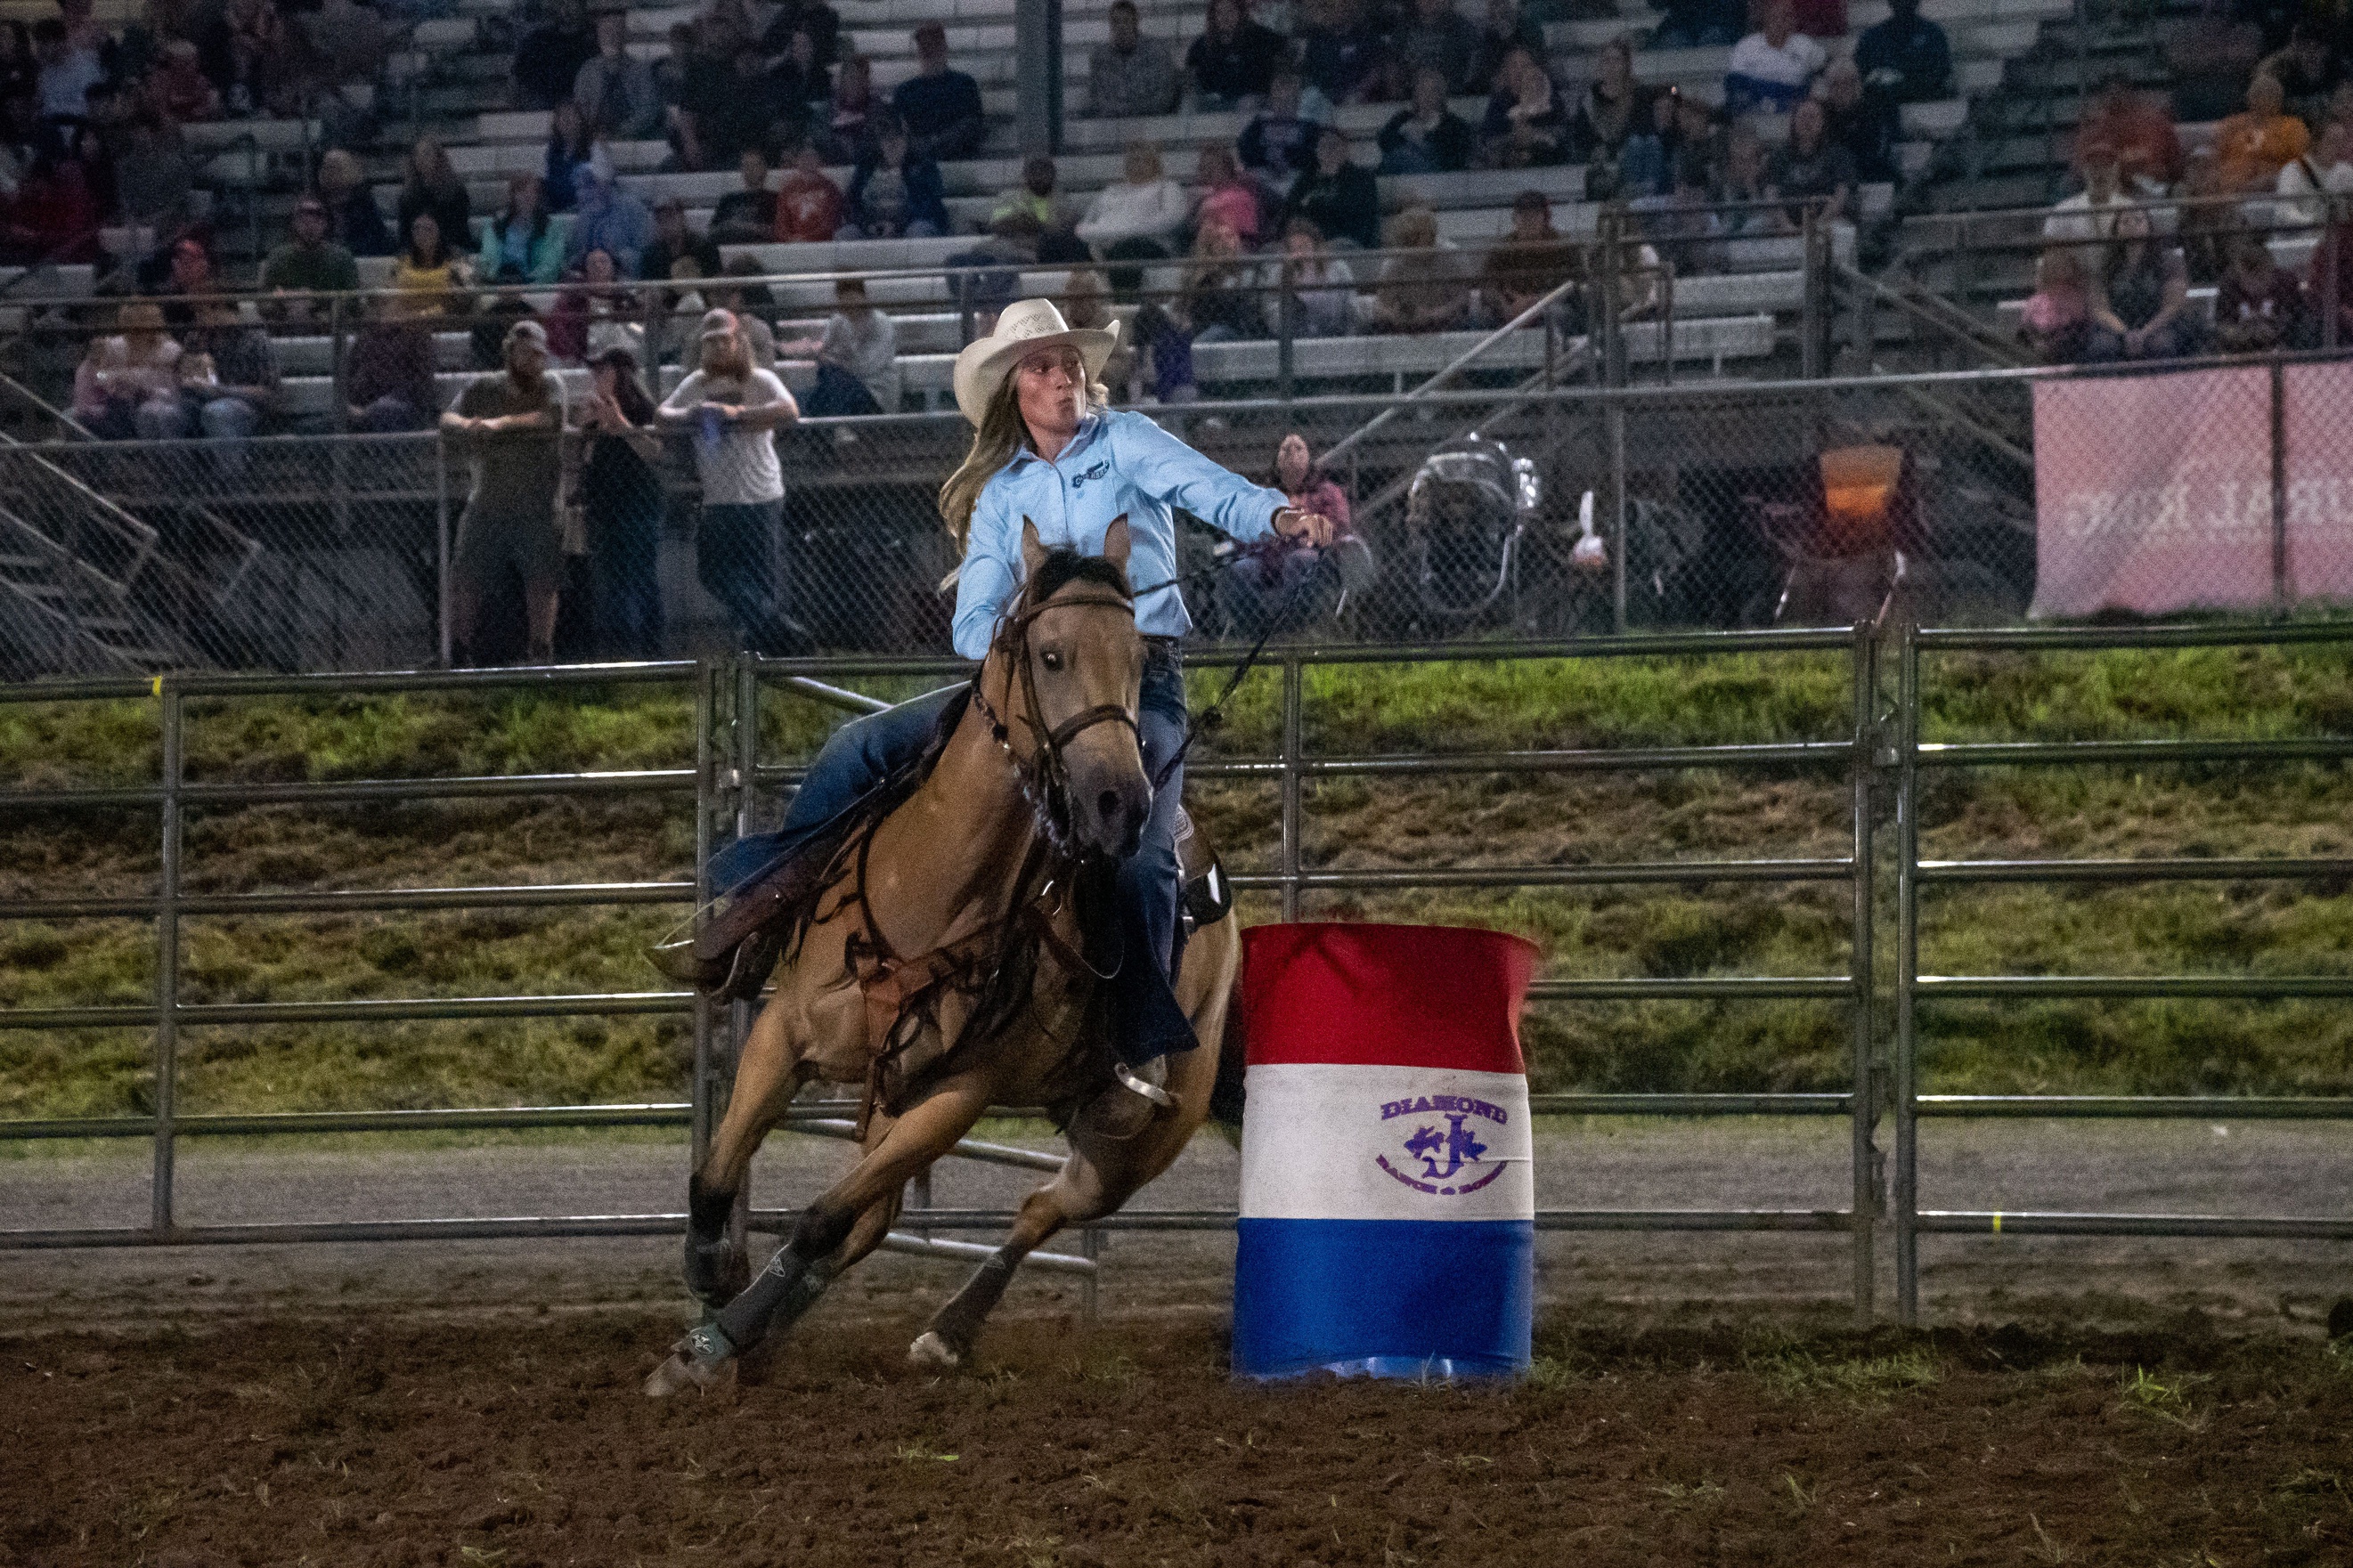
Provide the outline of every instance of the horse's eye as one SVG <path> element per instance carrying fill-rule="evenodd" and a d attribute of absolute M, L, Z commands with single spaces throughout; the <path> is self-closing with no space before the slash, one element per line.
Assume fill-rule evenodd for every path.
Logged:
<path fill-rule="evenodd" d="M 1040 660 L 1044 668 L 1049 671 L 1059 672 L 1063 668 L 1064 660 L 1060 651 L 1047 650 L 1040 655 Z"/>

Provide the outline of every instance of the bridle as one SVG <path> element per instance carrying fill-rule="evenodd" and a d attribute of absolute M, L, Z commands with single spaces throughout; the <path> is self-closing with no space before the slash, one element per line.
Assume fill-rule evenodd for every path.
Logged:
<path fill-rule="evenodd" d="M 1104 584 L 1088 584 L 1092 591 L 1066 596 L 1060 593 L 1017 609 L 1002 618 L 991 641 L 990 654 L 1006 658 L 1008 691 L 1018 678 L 1023 699 L 1018 720 L 1029 736 L 1027 755 L 1014 744 L 1014 724 L 987 700 L 984 682 L 991 660 L 985 660 L 971 680 L 971 702 L 988 724 L 991 737 L 1010 762 L 1041 831 L 1058 857 L 1071 860 L 1069 786 L 1064 750 L 1084 731 L 1105 723 L 1124 724 L 1142 745 L 1135 711 L 1118 703 L 1103 703 L 1086 708 L 1049 728 L 1042 721 L 1030 637 L 1035 622 L 1047 612 L 1070 608 L 1115 609 L 1134 618 L 1134 597 Z"/>

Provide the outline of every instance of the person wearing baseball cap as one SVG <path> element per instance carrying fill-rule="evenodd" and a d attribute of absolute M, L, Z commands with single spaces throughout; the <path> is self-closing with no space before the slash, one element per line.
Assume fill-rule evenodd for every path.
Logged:
<path fill-rule="evenodd" d="M 956 404 L 975 431 L 967 456 L 939 492 L 939 512 L 962 553 L 952 639 L 960 656 L 981 660 L 1028 573 L 1025 546 L 1118 557 L 1112 525 L 1124 518 L 1125 565 L 1145 647 L 1138 728 L 1145 766 L 1156 789 L 1139 847 L 1119 868 L 1117 883 L 1124 951 L 1150 952 L 1154 963 L 1124 964 L 1112 984 L 1119 1078 L 1134 1094 L 1137 1121 L 1166 1103 L 1166 1054 L 1198 1043 L 1168 984 L 1178 955 L 1178 867 L 1175 845 L 1184 784 L 1180 755 L 1188 721 L 1178 643 L 1191 625 L 1178 584 L 1175 510 L 1180 508 L 1243 542 L 1277 535 L 1320 548 L 1332 542 L 1332 521 L 1224 468 L 1137 412 L 1112 412 L 1100 375 L 1117 342 L 1119 327 L 1071 329 L 1052 301 L 1031 298 L 1008 306 L 992 331 L 959 353 L 952 379 Z M 961 683 L 842 726 L 816 758 L 777 834 L 743 838 L 713 863 L 714 877 L 732 887 L 777 863 L 874 784 L 918 754 Z"/>
<path fill-rule="evenodd" d="M 697 539 L 698 577 L 707 590 L 733 614 L 746 646 L 767 655 L 807 652 L 811 638 L 783 608 L 780 561 L 784 489 L 774 432 L 797 422 L 798 405 L 776 373 L 752 363 L 748 339 L 733 312 L 713 309 L 702 317 L 695 367 L 658 408 L 657 421 L 664 429 L 691 434 L 703 496 Z"/>
<path fill-rule="evenodd" d="M 474 379 L 441 417 L 439 428 L 472 458 L 471 487 L 452 553 L 453 631 L 460 663 L 479 658 L 486 627 L 480 623 L 484 604 L 510 564 L 524 584 L 529 656 L 533 663 L 550 664 L 564 561 L 556 506 L 561 482 L 560 451 L 565 408 L 561 384 L 547 374 L 549 356 L 546 332 L 537 321 L 525 319 L 508 328 L 503 342 L 504 370 Z"/>

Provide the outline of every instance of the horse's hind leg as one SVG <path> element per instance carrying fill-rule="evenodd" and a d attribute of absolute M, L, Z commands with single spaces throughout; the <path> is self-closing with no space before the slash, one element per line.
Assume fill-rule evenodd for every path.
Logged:
<path fill-rule="evenodd" d="M 814 1070 L 811 1063 L 786 1029 L 786 1000 L 781 994 L 758 1016 L 737 1066 L 731 1100 L 702 1165 L 690 1177 L 684 1273 L 689 1289 L 700 1300 L 715 1309 L 738 1293 L 749 1282 L 741 1250 L 728 1236 L 729 1220 L 752 1160 L 768 1131 L 776 1124 Z"/>
<path fill-rule="evenodd" d="M 1056 1176 L 1024 1200 L 1005 1243 L 977 1267 L 959 1291 L 936 1311 L 928 1328 L 910 1347 L 909 1361 L 918 1366 L 954 1370 L 970 1358 L 985 1321 L 999 1302 L 1017 1268 L 1030 1253 L 1067 1226 L 1096 1217 L 1110 1209 L 1091 1168 L 1074 1159 Z"/>
<path fill-rule="evenodd" d="M 933 1163 L 972 1127 L 989 1104 L 992 1087 L 974 1077 L 949 1079 L 893 1123 L 871 1153 L 804 1210 L 789 1240 L 757 1278 L 710 1321 L 691 1331 L 665 1363 L 648 1379 L 645 1391 L 656 1396 L 712 1381 L 724 1362 L 757 1344 L 776 1328 L 788 1324 L 812 1305 L 832 1277 L 831 1258 L 860 1235 L 860 1222 L 871 1208 L 883 1207 L 881 1226 L 886 1230 L 891 1212 L 885 1204 L 911 1176 Z M 868 1245 L 880 1244 L 879 1232 Z"/>

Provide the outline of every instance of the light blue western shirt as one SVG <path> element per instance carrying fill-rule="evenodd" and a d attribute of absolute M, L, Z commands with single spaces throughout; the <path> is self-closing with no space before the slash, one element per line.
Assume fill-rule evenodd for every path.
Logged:
<path fill-rule="evenodd" d="M 1130 583 L 1138 590 L 1137 626 L 1147 636 L 1181 637 L 1192 625 L 1178 588 L 1154 586 L 1172 583 L 1178 572 L 1173 509 L 1181 508 L 1239 542 L 1267 537 L 1276 512 L 1289 503 L 1282 492 L 1245 481 L 1177 439 L 1139 412 L 1097 412 L 1085 416 L 1070 446 L 1051 463 L 1025 447 L 983 489 L 971 521 L 953 627 L 955 650 L 965 658 L 985 658 L 999 616 L 1017 594 L 1022 576 L 1022 521 L 1034 521 L 1043 545 L 1101 555 L 1110 524 L 1125 513 L 1131 532 Z"/>

